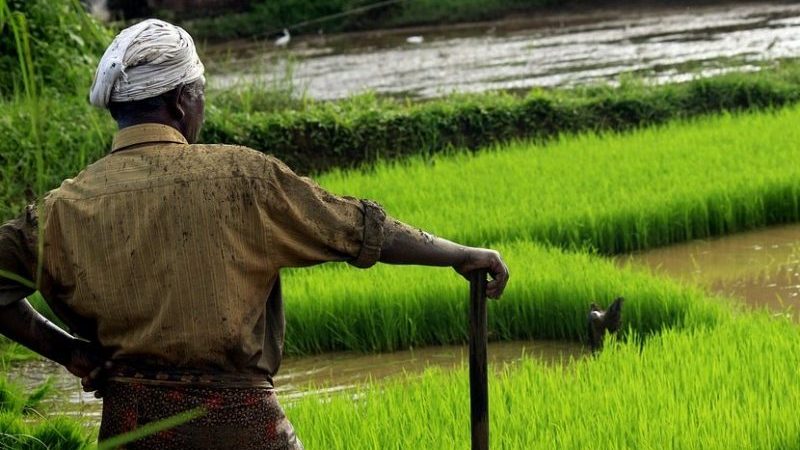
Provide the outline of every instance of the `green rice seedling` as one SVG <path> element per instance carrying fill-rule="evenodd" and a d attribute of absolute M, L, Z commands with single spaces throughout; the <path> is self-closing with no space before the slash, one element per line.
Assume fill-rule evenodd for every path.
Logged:
<path fill-rule="evenodd" d="M 529 239 L 569 248 L 593 248 L 608 255 L 740 231 L 769 224 L 800 220 L 800 167 L 796 163 L 796 143 L 800 141 L 800 108 L 793 107 L 775 112 L 719 116 L 688 122 L 677 122 L 624 134 L 583 135 L 560 138 L 557 142 L 541 145 L 525 142 L 495 148 L 476 154 L 459 154 L 446 157 L 416 158 L 404 163 L 387 163 L 366 171 L 336 171 L 320 177 L 321 184 L 337 192 L 374 199 L 382 203 L 390 214 L 440 235 L 473 245 Z"/>
<path fill-rule="evenodd" d="M 54 392 L 54 386 L 53 381 L 49 380 L 31 389 L 25 389 L 20 385 L 8 380 L 4 375 L 0 375 L 0 412 L 7 412 L 19 414 L 23 414 L 34 413 L 41 404 L 44 399 Z"/>
<path fill-rule="evenodd" d="M 48 396 L 53 393 L 55 389 L 55 385 L 52 379 L 50 378 L 32 390 L 32 392 L 26 395 L 26 399 L 23 408 L 23 413 L 31 413 L 36 412 L 41 405 L 43 400 Z"/>
<path fill-rule="evenodd" d="M 287 353 L 306 354 L 333 350 L 388 351 L 430 345 L 467 342 L 467 282 L 450 269 L 436 268 L 380 266 L 366 271 L 335 265 L 288 272 L 283 281 L 287 307 Z M 666 327 L 689 327 L 715 323 L 723 313 L 719 302 L 706 300 L 701 292 L 632 268 L 620 269 L 611 262 L 599 257 L 581 253 L 570 253 L 529 242 L 499 245 L 511 269 L 512 277 L 503 299 L 489 304 L 490 338 L 494 340 L 527 339 L 531 338 L 586 340 L 586 315 L 592 302 L 607 303 L 619 296 L 625 296 L 624 325 L 641 334 L 648 334 Z"/>
<path fill-rule="evenodd" d="M 54 416 L 48 417 L 41 417 L 40 412 L 36 409 L 44 398 L 53 392 L 53 383 L 47 382 L 29 392 L 20 385 L 10 381 L 4 376 L 0 376 L 0 448 L 17 449 L 53 449 L 76 450 L 90 447 L 91 433 L 84 425 L 74 419 Z"/>
<path fill-rule="evenodd" d="M 0 367 L 2 367 L 6 364 L 15 362 L 31 360 L 37 358 L 37 355 L 28 349 L 2 336 L 0 339 Z"/>
<path fill-rule="evenodd" d="M 64 418 L 56 418 L 35 423 L 26 422 L 17 414 L 2 411 L 0 415 L 0 448 L 19 450 L 79 450 L 91 448 L 91 440 L 85 428 L 79 423 L 73 420 Z"/>
<path fill-rule="evenodd" d="M 26 401 L 26 396 L 23 389 L 20 385 L 11 382 L 4 376 L 0 376 L 0 412 L 6 412 L 18 414 L 22 413 L 25 407 Z"/>
<path fill-rule="evenodd" d="M 22 417 L 18 414 L 2 411 L 0 414 L 0 448 L 7 449 L 15 449 L 20 447 L 23 441 L 29 437 L 28 430 L 21 418 Z"/>
<path fill-rule="evenodd" d="M 634 340 L 612 342 L 597 358 L 584 358 L 567 365 L 549 365 L 530 359 L 494 372 L 490 377 L 490 421 L 492 448 L 501 449 L 795 449 L 800 432 L 796 409 L 800 401 L 800 386 L 797 382 L 797 368 L 800 363 L 800 329 L 787 321 L 772 319 L 760 313 L 708 327 L 665 331 L 643 344 Z M 453 372 L 431 370 L 422 376 L 380 385 L 376 384 L 323 398 L 306 397 L 286 405 L 287 413 L 307 448 L 345 449 L 378 448 L 469 448 L 469 393 L 467 372 L 464 368 Z"/>
<path fill-rule="evenodd" d="M 798 108 L 772 113 L 727 116 L 639 131 L 630 135 L 580 136 L 545 146 L 525 144 L 473 156 L 459 155 L 435 160 L 433 165 L 422 160 L 376 168 L 373 172 L 339 172 L 322 177 L 322 183 L 340 192 L 378 199 L 397 217 L 433 230 L 445 236 L 476 244 L 531 238 L 565 247 L 595 247 L 609 254 L 796 219 L 800 171 L 794 163 L 792 122 L 798 118 Z M 286 277 L 288 337 L 288 352 L 301 354 L 339 349 L 380 351 L 465 341 L 464 281 L 450 272 L 418 268 L 379 268 L 365 272 L 333 266 L 291 273 Z M 626 322 L 641 334 L 690 322 L 712 323 L 714 315 L 699 301 L 667 282 L 654 282 L 649 277 L 632 275 L 584 254 L 567 255 L 520 242 L 498 246 L 507 256 L 513 275 L 506 298 L 490 307 L 490 327 L 495 339 L 529 338 L 584 339 L 583 321 L 589 303 L 623 296 L 632 300 L 625 309 Z"/>
<path fill-rule="evenodd" d="M 80 450 L 94 447 L 90 436 L 85 427 L 80 423 L 74 420 L 62 417 L 56 417 L 56 418 L 45 420 L 31 427 L 31 437 L 22 448 L 32 450 L 56 449 L 63 450 Z"/>

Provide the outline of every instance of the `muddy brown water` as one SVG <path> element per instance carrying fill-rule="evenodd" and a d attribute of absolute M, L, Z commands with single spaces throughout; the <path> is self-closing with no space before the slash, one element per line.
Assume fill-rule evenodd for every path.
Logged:
<path fill-rule="evenodd" d="M 282 402 L 286 403 L 303 396 L 318 395 L 350 390 L 370 380 L 378 382 L 391 377 L 406 376 L 418 376 L 428 367 L 453 368 L 467 363 L 469 349 L 465 346 L 439 346 L 383 354 L 329 353 L 308 357 L 287 357 L 274 381 Z M 90 423 L 97 423 L 100 419 L 102 402 L 83 392 L 78 379 L 71 376 L 59 365 L 47 361 L 37 360 L 10 366 L 7 371 L 12 379 L 20 381 L 30 387 L 37 386 L 49 378 L 53 380 L 57 390 L 44 405 L 43 410 L 79 417 Z M 563 342 L 533 341 L 516 341 L 512 342 L 494 342 L 489 345 L 489 367 L 498 369 L 507 364 L 513 364 L 525 358 L 537 358 L 548 363 L 559 364 L 587 355 L 588 351 L 579 344 Z"/>
<path fill-rule="evenodd" d="M 294 83 L 298 92 L 317 99 L 335 99 L 366 91 L 384 94 L 433 97 L 452 92 L 476 92 L 500 89 L 525 89 L 537 86 L 567 86 L 598 82 L 616 82 L 623 74 L 634 74 L 656 82 L 680 81 L 697 76 L 708 76 L 729 71 L 755 71 L 763 61 L 800 56 L 800 4 L 761 2 L 698 7 L 607 8 L 580 14 L 554 14 L 463 26 L 352 34 L 295 39 L 286 50 L 277 50 L 271 41 L 256 43 L 234 42 L 206 49 L 204 58 L 210 70 L 209 82 L 212 87 L 225 88 L 256 80 L 268 83 L 285 76 L 287 55 L 291 56 Z M 422 37 L 422 44 L 406 42 L 411 35 Z"/>
<path fill-rule="evenodd" d="M 800 318 L 797 313 L 800 308 L 800 224 L 773 227 L 712 239 L 694 241 L 616 258 L 618 262 L 645 266 L 657 273 L 703 286 L 715 293 L 742 300 L 747 306 L 754 308 L 768 308 L 776 313 L 789 313 L 796 319 Z"/>

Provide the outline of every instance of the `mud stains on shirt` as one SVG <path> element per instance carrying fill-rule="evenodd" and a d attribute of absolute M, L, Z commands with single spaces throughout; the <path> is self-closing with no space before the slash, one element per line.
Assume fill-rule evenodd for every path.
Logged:
<path fill-rule="evenodd" d="M 144 360 L 166 365 L 274 375 L 280 365 L 285 324 L 278 274 L 281 268 L 306 266 L 329 261 L 347 261 L 358 267 L 369 267 L 378 260 L 383 241 L 385 214 L 376 203 L 331 195 L 308 178 L 299 177 L 279 160 L 248 148 L 223 145 L 189 145 L 178 131 L 164 125 L 146 124 L 122 129 L 115 138 L 112 152 L 48 194 L 42 204 L 39 222 L 45 240 L 41 289 L 48 301 L 80 335 L 93 336 L 119 359 Z M 0 228 L 0 269 L 17 271 L 31 278 L 36 257 L 17 221 Z M 10 302 L 29 294 L 31 289 L 0 276 L 0 300 Z"/>

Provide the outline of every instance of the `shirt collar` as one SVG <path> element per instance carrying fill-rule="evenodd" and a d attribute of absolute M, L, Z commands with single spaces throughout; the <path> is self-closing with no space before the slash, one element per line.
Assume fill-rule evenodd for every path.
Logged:
<path fill-rule="evenodd" d="M 175 143 L 188 145 L 188 142 L 182 134 L 176 129 L 166 125 L 153 123 L 145 123 L 124 128 L 118 131 L 114 138 L 111 153 L 139 144 L 154 143 Z"/>

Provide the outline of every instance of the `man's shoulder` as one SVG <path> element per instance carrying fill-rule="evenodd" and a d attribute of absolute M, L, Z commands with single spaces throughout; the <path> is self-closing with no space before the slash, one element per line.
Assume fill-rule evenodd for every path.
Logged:
<path fill-rule="evenodd" d="M 225 144 L 194 144 L 190 146 L 192 152 L 201 158 L 207 158 L 214 161 L 219 166 L 231 168 L 238 168 L 242 176 L 255 176 L 260 177 L 271 174 L 275 168 L 284 166 L 283 162 L 274 156 L 245 146 Z"/>
<path fill-rule="evenodd" d="M 189 152 L 199 156 L 204 156 L 216 158 L 229 159 L 232 161 L 257 161 L 264 158 L 265 155 L 261 152 L 245 146 L 226 144 L 193 144 L 189 146 Z"/>

